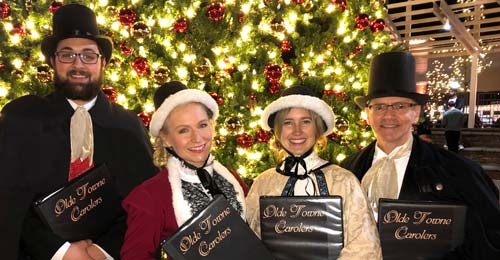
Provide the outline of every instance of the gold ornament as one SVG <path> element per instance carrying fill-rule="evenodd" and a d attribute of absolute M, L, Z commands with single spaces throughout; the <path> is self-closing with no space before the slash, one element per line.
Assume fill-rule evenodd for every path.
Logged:
<path fill-rule="evenodd" d="M 117 13 L 117 8 L 114 6 L 109 6 L 106 8 L 106 12 L 111 16 L 115 16 Z"/>
<path fill-rule="evenodd" d="M 161 85 L 162 84 L 163 84 L 170 80 L 170 72 L 168 68 L 161 66 L 163 67 L 158 67 L 157 69 L 153 71 L 153 77 L 156 83 Z"/>
<path fill-rule="evenodd" d="M 32 0 L 29 0 L 25 2 L 25 9 L 27 12 L 31 12 L 33 9 L 33 5 Z"/>
<path fill-rule="evenodd" d="M 51 82 L 53 74 L 51 68 L 47 65 L 42 65 L 38 67 L 37 66 L 37 71 L 35 76 L 40 82 L 45 83 Z"/>
<path fill-rule="evenodd" d="M 349 126 L 348 122 L 345 119 L 341 118 L 337 118 L 335 122 L 335 127 L 336 127 L 338 131 L 344 132 L 348 130 Z"/>
<path fill-rule="evenodd" d="M 314 5 L 314 3 L 310 0 L 306 0 L 303 5 L 304 10 L 305 12 L 309 12 L 313 9 Z"/>
<path fill-rule="evenodd" d="M 23 77 L 23 72 L 22 70 L 14 69 L 12 72 L 12 74 L 15 78 L 20 79 Z"/>
<path fill-rule="evenodd" d="M 285 31 L 286 29 L 284 25 L 284 21 L 282 19 L 278 18 L 274 18 L 271 22 L 271 24 L 270 26 L 273 31 L 278 33 L 281 32 Z"/>
<path fill-rule="evenodd" d="M 232 132 L 235 133 L 239 132 L 243 126 L 243 124 L 241 120 L 237 117 L 236 116 L 232 116 L 232 117 L 227 118 L 224 123 L 227 129 Z"/>
<path fill-rule="evenodd" d="M 281 6 L 281 4 L 282 0 L 263 0 L 264 4 L 268 7 L 274 10 L 278 10 Z"/>
<path fill-rule="evenodd" d="M 216 149 L 220 149 L 224 148 L 225 145 L 227 140 L 226 136 L 224 136 L 218 135 L 214 137 L 214 141 L 215 147 Z"/>
<path fill-rule="evenodd" d="M 110 59 L 108 63 L 109 68 L 120 68 L 121 66 L 121 60 L 119 58 L 114 57 L 110 58 Z"/>
<path fill-rule="evenodd" d="M 197 76 L 201 78 L 207 77 L 210 73 L 212 69 L 212 65 L 209 59 L 208 58 L 204 58 L 204 60 L 202 64 L 196 65 L 193 69 L 193 73 Z"/>
<path fill-rule="evenodd" d="M 136 22 L 132 27 L 132 34 L 140 44 L 141 43 L 143 42 L 145 38 L 149 37 L 150 33 L 150 28 L 143 22 Z"/>
<path fill-rule="evenodd" d="M 225 80 L 231 77 L 230 76 L 230 75 L 224 71 L 218 71 L 212 76 L 211 80 L 215 82 L 218 86 L 221 86 L 224 81 Z"/>

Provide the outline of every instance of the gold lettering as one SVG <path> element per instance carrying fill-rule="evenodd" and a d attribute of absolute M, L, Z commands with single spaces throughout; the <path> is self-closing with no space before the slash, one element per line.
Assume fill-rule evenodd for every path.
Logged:
<path fill-rule="evenodd" d="M 211 231 L 211 223 L 210 218 L 211 220 L 211 215 L 209 215 L 198 224 L 202 231 L 203 229 L 204 231 L 204 233 L 207 234 Z"/>
<path fill-rule="evenodd" d="M 399 240 L 411 239 L 420 240 L 433 240 L 437 239 L 437 234 L 431 234 L 426 232 L 428 231 L 424 229 L 422 232 L 409 232 L 407 226 L 400 226 L 395 232 L 395 238 Z"/>
<path fill-rule="evenodd" d="M 230 213 L 231 212 L 229 207 L 228 207 L 221 211 L 217 217 L 212 220 L 212 224 L 213 226 L 217 226 L 217 224 L 221 223 L 223 219 L 229 215 Z"/>
<path fill-rule="evenodd" d="M 181 239 L 179 243 L 179 247 L 180 251 L 184 254 L 188 252 L 192 246 L 198 242 L 201 238 L 201 234 L 195 231 L 193 231 L 193 233 L 187 236 L 185 236 Z"/>
<path fill-rule="evenodd" d="M 96 200 L 90 199 L 90 203 L 85 207 L 81 209 L 80 208 L 78 205 L 73 207 L 71 214 L 71 220 L 75 222 L 78 222 L 80 219 L 82 217 L 97 206 L 102 203 L 103 199 L 100 197 L 99 196 Z"/>
<path fill-rule="evenodd" d="M 299 225 L 289 226 L 287 224 L 286 220 L 281 220 L 275 224 L 275 232 L 279 234 L 286 233 L 309 233 L 314 231 L 314 228 L 306 225 L 301 222 Z"/>
<path fill-rule="evenodd" d="M 432 214 L 432 212 L 415 211 L 413 215 L 413 218 L 416 220 L 412 223 L 416 224 L 420 224 L 423 223 L 425 219 L 426 219 L 428 215 Z"/>
<path fill-rule="evenodd" d="M 217 231 L 217 235 L 213 240 L 209 242 L 205 241 L 200 242 L 199 246 L 198 251 L 201 256 L 208 256 L 215 247 L 219 244 L 223 242 L 231 233 L 231 229 L 228 227 L 223 231 L 222 232 L 219 230 Z"/>
<path fill-rule="evenodd" d="M 383 223 L 407 223 L 409 222 L 409 218 L 406 213 L 403 216 L 401 213 L 396 210 L 391 210 L 386 213 L 383 218 Z"/>
<path fill-rule="evenodd" d="M 71 207 L 76 204 L 76 199 L 72 196 L 68 197 L 70 198 L 60 199 L 56 202 L 56 204 L 54 210 L 57 216 L 61 215 L 65 210 Z"/>
<path fill-rule="evenodd" d="M 278 207 L 274 205 L 270 204 L 272 205 L 269 205 L 264 209 L 262 218 L 264 219 L 274 217 L 286 217 L 287 213 L 284 209 L 283 207 Z"/>
<path fill-rule="evenodd" d="M 79 200 L 82 200 L 86 198 L 87 192 L 87 187 L 89 183 L 88 182 L 84 184 L 76 189 L 76 193 L 79 197 Z"/>
<path fill-rule="evenodd" d="M 105 185 L 106 183 L 106 178 L 102 178 L 102 179 L 98 181 L 89 187 L 88 186 L 87 193 L 89 194 L 97 190 L 101 187 Z M 87 182 L 86 186 L 88 184 Z"/>

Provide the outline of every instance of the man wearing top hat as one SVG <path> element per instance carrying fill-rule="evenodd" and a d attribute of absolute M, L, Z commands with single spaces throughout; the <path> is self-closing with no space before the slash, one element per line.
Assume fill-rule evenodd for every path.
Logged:
<path fill-rule="evenodd" d="M 362 150 L 343 161 L 342 166 L 352 171 L 362 183 L 376 217 L 379 198 L 414 200 L 442 201 L 465 204 L 467 208 L 464 243 L 448 254 L 445 259 L 500 259 L 500 207 L 498 201 L 498 190 L 480 166 L 476 163 L 421 140 L 412 133 L 412 126 L 417 123 L 422 107 L 429 97 L 416 92 L 415 71 L 415 61 L 411 54 L 404 52 L 389 52 L 374 57 L 372 61 L 368 89 L 368 95 L 355 98 L 356 104 L 366 112 L 369 124 L 377 139 Z"/>
<path fill-rule="evenodd" d="M 109 37 L 99 35 L 95 14 L 87 7 L 76 4 L 69 4 L 63 6 L 53 14 L 53 34 L 43 39 L 41 46 L 42 51 L 55 73 L 54 85 L 56 90 L 44 97 L 29 95 L 19 98 L 6 105 L 2 111 L 0 120 L 0 254 L 2 259 L 15 259 L 19 258 L 36 259 L 110 259 L 118 257 L 126 227 L 124 215 L 115 221 L 103 235 L 93 240 L 65 241 L 49 230 L 33 212 L 32 205 L 35 200 L 67 184 L 70 180 L 94 166 L 105 163 L 109 170 L 119 195 L 123 199 L 130 190 L 154 174 L 157 170 L 152 161 L 151 145 L 143 124 L 136 115 L 116 104 L 109 102 L 101 90 L 105 67 L 111 56 L 113 45 Z"/>

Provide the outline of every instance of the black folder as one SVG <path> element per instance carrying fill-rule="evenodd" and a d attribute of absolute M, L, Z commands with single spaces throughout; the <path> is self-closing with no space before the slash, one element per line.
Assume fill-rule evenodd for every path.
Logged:
<path fill-rule="evenodd" d="M 38 200 L 34 204 L 35 211 L 43 222 L 58 236 L 70 242 L 85 239 L 95 239 L 108 229 L 115 219 L 123 213 L 120 203 L 120 199 L 113 182 L 107 167 L 103 163 L 101 165 L 94 167 L 71 181 L 65 186 Z"/>
<path fill-rule="evenodd" d="M 448 252 L 452 251 L 463 242 L 466 213 L 466 206 L 464 205 L 440 202 L 422 201 L 411 201 L 384 199 L 380 199 L 379 203 L 378 222 L 378 226 L 383 254 L 384 260 L 400 259 L 421 260 L 442 259 Z"/>
<path fill-rule="evenodd" d="M 249 260 L 274 260 L 274 258 L 242 218 L 238 212 L 233 208 L 223 196 L 217 195 L 214 199 L 207 207 L 196 214 L 187 221 L 173 234 L 168 238 L 162 241 L 160 245 L 165 251 L 169 258 L 176 260 Z"/>
<path fill-rule="evenodd" d="M 344 245 L 343 232 L 342 198 L 339 196 L 296 196 L 285 197 L 277 196 L 262 196 L 260 199 L 260 212 L 261 234 L 262 240 L 275 256 L 277 260 L 308 260 L 337 259 Z"/>

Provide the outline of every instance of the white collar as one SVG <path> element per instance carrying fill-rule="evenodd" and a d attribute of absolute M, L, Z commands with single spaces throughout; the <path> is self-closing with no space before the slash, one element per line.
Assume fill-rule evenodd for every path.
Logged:
<path fill-rule="evenodd" d="M 96 104 L 97 96 L 82 106 L 88 111 Z M 78 106 L 79 108 L 79 105 L 74 101 L 70 99 L 66 99 L 75 111 Z"/>

